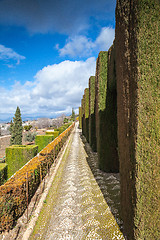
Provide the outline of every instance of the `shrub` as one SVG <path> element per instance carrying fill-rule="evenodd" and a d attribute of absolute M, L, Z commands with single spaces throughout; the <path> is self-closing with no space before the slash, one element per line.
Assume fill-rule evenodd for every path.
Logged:
<path fill-rule="evenodd" d="M 82 107 L 79 107 L 79 127 L 81 130 L 82 126 Z"/>
<path fill-rule="evenodd" d="M 0 185 L 4 184 L 8 177 L 8 165 L 5 163 L 0 163 Z"/>
<path fill-rule="evenodd" d="M 89 140 L 90 146 L 91 146 L 93 151 L 96 151 L 96 133 L 95 116 L 95 76 L 91 76 L 89 80 Z"/>
<path fill-rule="evenodd" d="M 86 88 L 85 91 L 85 122 L 86 128 L 85 131 L 86 129 L 85 134 L 86 139 L 89 143 L 89 88 Z"/>
<path fill-rule="evenodd" d="M 26 125 L 22 128 L 24 128 L 24 130 L 29 131 L 32 127 L 32 125 Z"/>
<path fill-rule="evenodd" d="M 38 145 L 38 152 L 39 152 L 45 147 L 52 141 L 53 141 L 54 137 L 54 135 L 37 135 L 35 138 L 35 144 Z"/>
<path fill-rule="evenodd" d="M 53 135 L 55 140 L 56 136 L 57 138 L 59 134 L 59 131 L 55 130 L 56 131 L 51 131 L 47 130 L 46 133 L 46 135 Z"/>
<path fill-rule="evenodd" d="M 160 166 L 159 164 L 160 156 L 160 83 L 159 79 L 160 73 L 160 39 L 159 35 L 160 17 L 160 4 L 159 0 L 147 0 L 131 1 L 127 0 L 125 1 L 117 1 L 116 16 L 116 65 L 117 83 L 118 133 L 118 142 L 120 163 L 121 191 L 121 204 L 124 229 L 128 239 L 133 239 L 137 240 L 142 239 L 148 240 L 153 239 L 155 240 L 160 239 L 160 221 L 159 223 L 160 209 L 159 205 L 160 196 L 159 191 L 160 187 L 159 183 L 160 177 Z"/>
<path fill-rule="evenodd" d="M 33 142 L 34 141 L 37 134 L 36 132 L 29 132 L 25 134 L 25 141 L 29 142 Z"/>
<path fill-rule="evenodd" d="M 7 148 L 6 149 L 6 162 L 8 165 L 8 178 L 9 178 L 17 171 L 22 167 L 32 158 L 36 155 L 38 150 L 38 146 L 34 145 L 13 145 Z"/>

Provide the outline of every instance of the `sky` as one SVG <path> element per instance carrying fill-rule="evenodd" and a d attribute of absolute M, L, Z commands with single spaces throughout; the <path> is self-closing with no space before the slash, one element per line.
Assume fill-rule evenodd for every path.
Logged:
<path fill-rule="evenodd" d="M 53 118 L 62 114 L 70 115 L 73 107 L 76 113 L 80 105 L 84 90 L 88 85 L 89 76 L 95 76 L 96 60 L 100 51 L 107 51 L 113 42 L 115 33 L 115 12 L 116 0 L 32 0 L 0 0 L 0 121 L 10 121 L 14 114 L 18 105 L 20 108 L 23 120 L 34 119 L 41 117 Z"/>

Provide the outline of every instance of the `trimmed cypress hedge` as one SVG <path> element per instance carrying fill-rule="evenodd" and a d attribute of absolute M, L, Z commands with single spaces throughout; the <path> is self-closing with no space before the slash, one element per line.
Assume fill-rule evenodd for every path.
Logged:
<path fill-rule="evenodd" d="M 46 133 L 46 135 L 53 135 L 55 139 L 57 136 L 58 138 L 59 133 L 60 132 L 56 130 L 54 131 L 47 130 Z"/>
<path fill-rule="evenodd" d="M 5 163 L 0 163 L 0 185 L 3 185 L 6 180 L 7 180 L 8 176 L 8 165 Z"/>
<path fill-rule="evenodd" d="M 116 10 L 116 61 L 118 108 L 118 140 L 120 164 L 121 186 L 121 202 L 122 214 L 124 225 L 124 229 L 128 239 L 132 239 L 136 240 L 143 239 L 148 240 L 153 239 L 155 240 L 160 239 L 160 224 L 159 220 L 160 214 L 160 196 L 159 192 L 160 186 L 160 166 L 159 162 L 160 158 L 160 80 L 159 82 L 160 71 L 160 4 L 159 0 L 142 0 L 136 1 L 124 0 L 126 1 L 118 0 Z"/>
<path fill-rule="evenodd" d="M 82 107 L 79 107 L 79 128 L 82 129 Z"/>
<path fill-rule="evenodd" d="M 34 145 L 13 145 L 7 148 L 6 149 L 6 162 L 8 165 L 8 178 L 9 178 L 17 171 L 22 167 L 32 158 L 37 154 L 38 150 L 38 146 Z"/>
<path fill-rule="evenodd" d="M 35 140 L 35 144 L 38 145 L 38 152 L 39 152 L 51 142 L 54 140 L 54 135 L 36 135 Z"/>
<path fill-rule="evenodd" d="M 83 98 L 81 102 L 82 106 L 82 133 L 85 137 L 86 135 L 86 128 L 85 115 L 85 95 L 83 95 Z"/>
<path fill-rule="evenodd" d="M 119 172 L 119 165 L 118 148 L 117 127 L 117 96 L 116 75 L 116 71 L 115 50 L 115 44 L 113 44 L 109 50 L 108 53 L 108 63 L 107 84 L 107 89 L 106 102 L 105 117 L 106 121 L 105 128 L 105 137 L 104 139 L 105 143 L 105 147 L 103 143 L 104 153 L 104 158 L 106 159 L 105 163 L 104 170 L 108 172 Z"/>
<path fill-rule="evenodd" d="M 108 59 L 108 52 L 106 51 L 101 51 L 98 56 L 96 66 L 95 86 L 95 100 L 96 120 L 96 131 L 97 145 L 97 149 L 100 169 L 105 170 L 106 170 L 106 166 L 107 156 L 105 155 L 106 143 L 106 132 L 107 130 L 106 125 L 107 121 L 106 114 L 106 101 L 107 89 L 107 85 Z"/>
<path fill-rule="evenodd" d="M 85 126 L 86 124 L 85 135 L 86 139 L 89 143 L 89 88 L 86 88 L 85 91 L 85 115 L 84 113 L 85 117 Z"/>
<path fill-rule="evenodd" d="M 95 76 L 91 76 L 89 79 L 89 143 L 92 148 L 93 151 L 96 151 L 97 147 L 96 149 L 96 136 L 95 119 Z"/>

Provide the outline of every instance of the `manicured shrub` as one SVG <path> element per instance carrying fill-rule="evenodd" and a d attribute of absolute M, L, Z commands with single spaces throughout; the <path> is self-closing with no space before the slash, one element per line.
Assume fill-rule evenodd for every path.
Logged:
<path fill-rule="evenodd" d="M 75 124 L 74 123 L 53 141 L 44 148 L 40 153 L 40 154 L 31 159 L 29 162 L 12 176 L 4 185 L 0 186 L 0 231 L 10 230 L 15 224 L 18 218 L 23 214 L 27 207 L 26 186 L 26 180 L 28 175 L 28 198 L 29 203 L 38 187 L 42 179 L 44 178 L 48 171 L 48 169 L 54 161 L 61 148 L 67 139 L 69 135 L 73 129 Z"/>
<path fill-rule="evenodd" d="M 153 239 L 155 240 L 160 239 L 160 228 L 159 218 L 160 214 L 159 199 L 159 189 L 160 169 L 159 165 L 160 155 L 160 133 L 159 129 L 160 123 L 160 83 L 159 79 L 160 73 L 160 40 L 159 36 L 160 16 L 160 5 L 159 0 L 149 0 L 129 1 L 131 0 L 122 1 L 118 0 L 116 10 L 116 64 L 118 107 L 118 141 L 120 164 L 121 190 L 121 198 L 122 216 L 124 224 L 124 230 L 128 239 L 132 239 L 136 240 L 143 239 L 148 240 Z"/>
<path fill-rule="evenodd" d="M 39 152 L 45 147 L 52 141 L 53 141 L 54 137 L 54 135 L 37 135 L 35 138 L 35 144 L 38 145 L 38 152 Z"/>
<path fill-rule="evenodd" d="M 91 146 L 93 151 L 96 151 L 96 133 L 95 116 L 95 76 L 91 76 L 89 80 L 89 140 L 90 146 Z"/>
<path fill-rule="evenodd" d="M 79 128 L 82 129 L 82 107 L 79 107 Z"/>
<path fill-rule="evenodd" d="M 3 183 L 7 180 L 8 176 L 8 165 L 5 163 L 0 163 L 0 185 L 5 184 Z"/>
<path fill-rule="evenodd" d="M 85 115 L 84 113 L 85 117 L 85 126 L 86 124 L 85 135 L 86 139 L 89 143 L 89 88 L 86 88 L 85 91 L 85 95 L 84 93 L 85 97 Z"/>
<path fill-rule="evenodd" d="M 83 95 L 83 98 L 81 102 L 82 112 L 82 133 L 85 137 L 86 133 L 86 127 L 85 114 L 85 95 Z"/>
<path fill-rule="evenodd" d="M 117 96 L 116 75 L 116 70 L 115 49 L 115 45 L 113 44 L 109 50 L 108 53 L 108 61 L 107 82 L 107 88 L 106 101 L 105 118 L 106 120 L 104 128 L 105 137 L 103 142 L 100 144 L 102 144 L 102 148 L 104 148 L 104 165 L 103 169 L 108 172 L 119 172 L 119 164 L 118 151 L 117 126 Z"/>
<path fill-rule="evenodd" d="M 97 149 L 100 169 L 104 170 L 108 170 L 106 168 L 106 164 L 107 158 L 106 160 L 105 150 L 106 146 L 104 146 L 106 143 L 106 125 L 107 121 L 106 114 L 106 103 L 107 89 L 107 85 L 108 59 L 108 52 L 104 51 L 105 52 L 100 52 L 98 56 L 96 66 L 95 85 L 95 101 L 96 121 L 96 131 L 97 145 Z"/>
<path fill-rule="evenodd" d="M 38 146 L 34 145 L 13 145 L 7 148 L 6 149 L 6 162 L 8 165 L 8 178 L 9 178 L 17 171 L 22 167 L 32 158 L 37 154 L 38 150 Z"/>
<path fill-rule="evenodd" d="M 46 133 L 46 135 L 53 135 L 55 140 L 56 136 L 57 138 L 59 134 L 59 131 L 56 130 L 54 131 L 47 130 Z"/>

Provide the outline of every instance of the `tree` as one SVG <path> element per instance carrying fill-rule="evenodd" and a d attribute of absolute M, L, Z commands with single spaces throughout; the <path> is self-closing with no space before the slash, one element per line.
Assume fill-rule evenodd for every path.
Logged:
<path fill-rule="evenodd" d="M 10 129 L 11 135 L 10 144 L 13 145 L 22 145 L 22 130 L 23 132 L 22 122 L 20 109 L 18 106 L 15 113 L 15 116 L 13 118 L 13 123 L 11 120 L 11 125 Z"/>
<path fill-rule="evenodd" d="M 72 108 L 72 113 L 71 118 L 74 122 L 75 120 L 75 113 L 74 108 Z"/>
<path fill-rule="evenodd" d="M 33 142 L 35 139 L 36 134 L 37 136 L 36 132 L 33 132 L 33 133 L 29 131 L 25 136 L 25 141 L 29 142 Z"/>
<path fill-rule="evenodd" d="M 32 125 L 25 125 L 24 128 L 24 130 L 29 131 L 32 127 Z"/>

